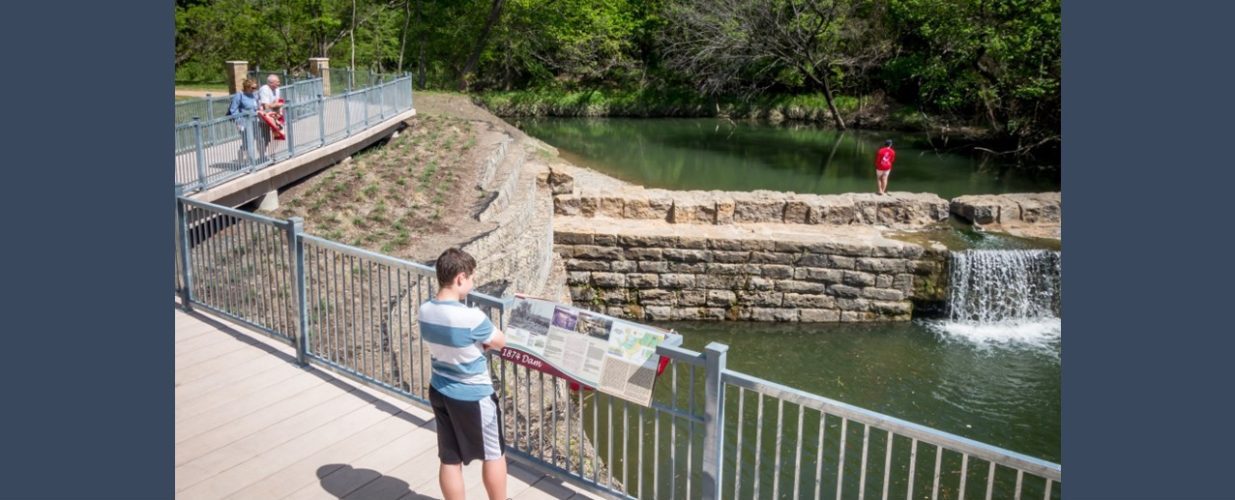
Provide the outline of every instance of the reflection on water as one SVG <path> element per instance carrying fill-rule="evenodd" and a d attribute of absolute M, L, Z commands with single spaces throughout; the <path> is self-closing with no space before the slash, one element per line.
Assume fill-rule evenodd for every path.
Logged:
<path fill-rule="evenodd" d="M 753 122 L 732 122 L 724 119 L 540 118 L 518 120 L 515 125 L 559 149 L 566 160 L 642 186 L 672 189 L 769 190 L 811 193 L 867 192 L 874 190 L 873 156 L 885 138 L 895 139 L 898 153 L 889 188 L 894 191 L 931 192 L 947 198 L 965 194 L 1059 191 L 1058 176 L 1037 176 L 1013 169 L 993 156 L 984 158 L 936 151 L 914 145 L 925 138 L 896 132 L 849 131 L 841 132 L 809 125 L 775 125 Z"/>

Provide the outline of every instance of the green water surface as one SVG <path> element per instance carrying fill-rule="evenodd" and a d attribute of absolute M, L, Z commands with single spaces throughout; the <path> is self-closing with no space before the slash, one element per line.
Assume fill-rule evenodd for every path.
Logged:
<path fill-rule="evenodd" d="M 596 118 L 540 118 L 514 120 L 517 127 L 557 148 L 566 160 L 636 184 L 652 188 L 750 191 L 760 189 L 809 193 L 873 192 L 874 188 L 873 156 L 886 138 L 894 139 L 897 158 L 888 189 L 892 191 L 931 192 L 946 198 L 967 194 L 1056 191 L 1060 188 L 1057 174 L 1037 174 L 1014 168 L 1000 157 L 941 152 L 924 144 L 928 136 L 889 132 L 857 131 L 840 132 L 812 125 L 782 125 L 711 118 L 676 119 Z M 935 139 L 939 151 L 949 151 L 949 146 Z"/>
<path fill-rule="evenodd" d="M 725 322 L 681 322 L 657 324 L 680 331 L 687 349 L 701 351 L 711 341 L 729 345 L 728 368 L 770 381 L 1053 462 L 1059 462 L 1061 451 L 1061 343 L 1058 334 L 1036 335 L 1027 340 L 1001 341 L 990 338 L 976 339 L 939 332 L 924 321 L 858 324 L 776 324 Z"/>

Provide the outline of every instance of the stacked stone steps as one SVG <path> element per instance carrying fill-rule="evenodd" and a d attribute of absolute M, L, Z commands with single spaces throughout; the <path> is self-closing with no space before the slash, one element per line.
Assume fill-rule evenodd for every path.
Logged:
<path fill-rule="evenodd" d="M 476 216 L 480 221 L 494 223 L 494 228 L 472 239 L 462 247 L 477 258 L 480 274 L 486 282 L 501 282 L 507 284 L 502 291 L 507 294 L 514 292 L 539 295 L 561 289 L 565 285 L 546 286 L 553 266 L 552 237 L 552 200 L 547 188 L 537 183 L 545 166 L 527 160 L 526 145 L 520 140 L 502 132 L 507 139 L 495 148 L 496 154 L 489 159 L 482 177 L 482 189 L 493 194 L 492 201 Z"/>
<path fill-rule="evenodd" d="M 478 214 L 478 219 L 483 222 L 493 221 L 510 207 L 512 199 L 516 194 L 515 192 L 520 183 L 521 178 L 525 178 L 524 171 L 527 155 L 526 151 L 521 147 L 512 147 L 503 157 L 495 168 L 495 177 L 485 189 L 496 192 L 495 197 L 485 209 Z"/>
<path fill-rule="evenodd" d="M 478 181 L 478 185 L 482 188 L 490 186 L 498 170 L 498 166 L 505 158 L 512 139 L 509 135 L 505 134 L 495 133 L 496 141 L 493 142 L 489 155 L 485 158 Z"/>

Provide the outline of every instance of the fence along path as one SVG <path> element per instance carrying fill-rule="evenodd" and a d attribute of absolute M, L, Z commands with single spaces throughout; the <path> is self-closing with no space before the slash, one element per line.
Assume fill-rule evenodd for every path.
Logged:
<path fill-rule="evenodd" d="M 197 313 L 186 313 L 177 305 L 175 315 L 176 372 L 176 497 L 183 499 L 212 498 L 352 498 L 361 499 L 438 498 L 435 425 L 430 412 L 399 399 L 363 388 L 319 369 L 295 366 L 295 350 L 247 327 Z M 507 496 L 518 499 L 592 498 L 579 489 L 511 461 Z M 483 496 L 479 461 L 464 469 L 470 497 Z"/>
<path fill-rule="evenodd" d="M 259 135 L 258 119 L 255 115 L 226 116 L 227 102 L 216 102 L 213 111 L 217 117 L 183 121 L 175 125 L 175 186 L 187 192 L 209 188 L 283 160 L 361 133 L 413 107 L 410 77 L 402 77 L 371 87 L 344 94 L 321 98 L 306 91 L 287 92 L 286 119 L 286 140 L 275 141 L 273 151 L 263 151 Z"/>

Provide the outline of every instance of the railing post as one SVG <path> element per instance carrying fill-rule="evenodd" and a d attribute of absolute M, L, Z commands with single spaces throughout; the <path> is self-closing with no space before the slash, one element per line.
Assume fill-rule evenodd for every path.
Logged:
<path fill-rule="evenodd" d="M 215 117 L 213 113 L 213 101 L 211 93 L 207 93 L 205 98 L 207 103 L 207 120 L 213 123 Z M 212 126 L 209 128 L 210 143 L 212 146 L 216 143 L 215 130 L 216 127 Z"/>
<path fill-rule="evenodd" d="M 389 84 L 384 84 L 382 88 L 379 92 L 379 108 L 383 122 L 385 120 L 387 112 L 388 104 L 391 100 L 389 96 L 390 92 L 390 88 Z"/>
<path fill-rule="evenodd" d="M 724 392 L 722 384 L 722 374 L 726 367 L 728 345 L 712 342 L 705 347 L 704 352 L 706 372 L 705 379 L 704 432 L 703 455 L 702 498 L 709 500 L 720 498 L 723 483 L 721 475 L 724 446 Z"/>
<path fill-rule="evenodd" d="M 287 222 L 287 234 L 289 249 L 293 266 L 293 282 L 296 289 L 296 310 L 298 318 L 298 330 L 295 340 L 297 363 L 302 366 L 306 364 L 307 343 L 307 332 L 306 285 L 304 269 L 303 231 L 303 220 L 299 217 L 290 217 Z"/>
<path fill-rule="evenodd" d="M 256 158 L 256 152 L 254 146 L 253 130 L 257 125 L 256 115 L 251 113 L 246 112 L 242 118 L 246 123 L 244 130 L 244 136 L 242 139 L 245 145 L 246 156 L 249 163 L 247 169 L 249 173 L 254 171 L 257 163 Z"/>
<path fill-rule="evenodd" d="M 350 137 L 351 133 L 350 112 L 350 97 L 351 93 L 349 88 L 349 91 L 344 94 L 343 98 L 345 117 L 345 136 Z"/>
<path fill-rule="evenodd" d="M 391 115 L 397 114 L 393 105 L 394 101 L 394 94 L 395 88 L 392 83 L 387 83 L 382 92 L 383 97 L 382 108 L 383 118 L 385 118 L 388 108 L 390 109 Z"/>
<path fill-rule="evenodd" d="M 378 114 L 377 123 L 383 121 L 385 117 L 384 101 L 385 85 L 383 84 L 376 88 L 375 89 L 375 97 Z"/>
<path fill-rule="evenodd" d="M 288 106 L 288 108 L 285 112 L 286 128 L 286 136 L 288 156 L 289 159 L 295 156 L 295 152 L 294 148 L 295 142 L 293 132 L 295 119 L 292 115 L 291 110 L 292 106 Z"/>
<path fill-rule="evenodd" d="M 323 96 L 320 92 L 317 95 L 317 111 L 319 119 L 318 121 L 319 127 L 319 136 L 320 146 L 324 146 L 326 144 L 325 123 L 325 110 Z"/>
<path fill-rule="evenodd" d="M 205 167 L 204 148 L 202 140 L 201 127 L 201 123 L 199 117 L 195 116 L 193 122 L 196 146 L 196 160 L 199 179 L 198 180 L 198 189 L 203 191 L 206 187 L 206 174 Z"/>
<path fill-rule="evenodd" d="M 182 277 L 182 287 L 180 291 L 182 306 L 186 311 L 191 311 L 193 298 L 192 291 L 193 285 L 188 241 L 187 210 L 182 199 L 183 193 L 183 187 L 177 186 L 175 190 L 176 202 L 176 211 L 178 238 L 176 243 L 180 250 L 179 255 Z"/>
<path fill-rule="evenodd" d="M 369 106 L 373 90 L 371 86 L 364 91 L 364 97 L 362 101 L 363 105 L 364 113 L 364 125 L 367 130 L 369 123 Z"/>

